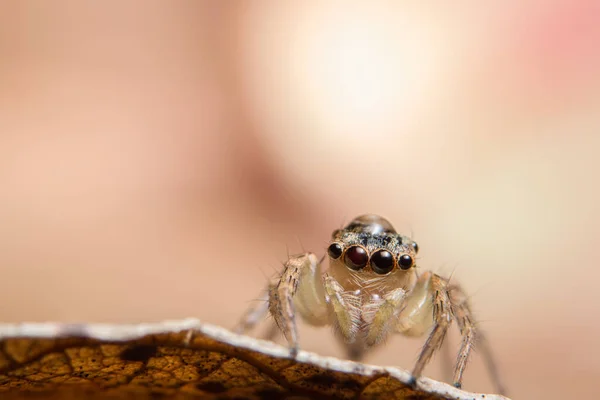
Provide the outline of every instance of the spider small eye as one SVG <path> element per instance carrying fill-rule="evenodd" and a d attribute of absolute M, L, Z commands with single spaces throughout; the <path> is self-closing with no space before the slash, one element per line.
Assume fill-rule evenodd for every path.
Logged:
<path fill-rule="evenodd" d="M 368 261 L 368 255 L 365 249 L 361 247 L 357 246 L 351 246 L 346 252 L 344 257 L 344 261 L 347 267 L 354 270 L 359 270 L 365 267 Z"/>
<path fill-rule="evenodd" d="M 400 257 L 398 262 L 400 266 L 401 269 L 406 270 L 410 268 L 413 264 L 413 260 L 412 257 L 406 254 L 405 254 Z"/>
<path fill-rule="evenodd" d="M 337 243 L 332 243 L 328 248 L 327 252 L 329 256 L 333 259 L 338 259 L 341 255 L 343 251 L 342 247 Z"/>
<path fill-rule="evenodd" d="M 371 256 L 371 267 L 373 271 L 379 274 L 387 274 L 393 269 L 394 265 L 394 258 L 392 254 L 388 251 L 384 250 L 380 250 L 376 252 Z"/>
<path fill-rule="evenodd" d="M 417 243 L 416 242 L 412 242 L 411 244 L 416 254 L 417 252 L 418 254 L 419 248 L 419 247 Z"/>

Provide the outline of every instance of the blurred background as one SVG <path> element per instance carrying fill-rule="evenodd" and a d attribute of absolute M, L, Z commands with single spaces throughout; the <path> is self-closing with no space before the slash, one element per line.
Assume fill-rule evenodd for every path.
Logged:
<path fill-rule="evenodd" d="M 600 370 L 599 276 L 600 202 L 600 6 L 594 0 L 512 0 L 501 2 L 361 2 L 196 1 L 164 2 L 2 2 L 0 12 L 0 321 L 138 322 L 193 317 L 230 328 L 290 253 L 311 250 L 323 255 L 331 231 L 362 213 L 377 213 L 389 219 L 399 231 L 412 234 L 420 246 L 419 268 L 453 276 L 464 285 L 498 358 L 502 374 L 513 398 L 558 399 L 595 397 Z M 394 336 L 365 361 L 411 369 L 423 340 Z M 301 347 L 326 355 L 343 355 L 329 329 L 301 328 Z M 494 390 L 477 354 L 467 369 L 464 387 L 472 391 Z M 438 356 L 425 373 L 443 379 Z M 458 335 L 454 327 L 449 340 L 457 351 Z"/>

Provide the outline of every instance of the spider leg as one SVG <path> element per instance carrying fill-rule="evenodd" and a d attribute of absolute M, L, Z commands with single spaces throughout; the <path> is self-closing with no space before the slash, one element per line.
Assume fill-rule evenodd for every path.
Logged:
<path fill-rule="evenodd" d="M 491 377 L 499 394 L 506 394 L 504 387 L 500 379 L 497 367 L 489 345 L 481 331 L 477 329 L 466 295 L 462 289 L 457 285 L 452 285 L 448 290 L 452 304 L 452 311 L 459 327 L 462 338 L 461 346 L 458 354 L 453 377 L 454 386 L 460 388 L 462 383 L 463 374 L 471 352 L 476 340 L 478 347 L 481 351 Z"/>
<path fill-rule="evenodd" d="M 427 340 L 422 349 L 412 373 L 413 377 L 413 384 L 415 384 L 417 378 L 421 376 L 424 368 L 430 360 L 433 354 L 441 345 L 445 337 L 448 328 L 452 320 L 452 315 L 451 304 L 446 286 L 446 281 L 437 275 L 428 273 L 426 278 L 430 279 L 430 290 L 432 294 L 433 308 L 433 320 L 434 324 Z"/>
<path fill-rule="evenodd" d="M 242 334 L 250 330 L 265 317 L 268 311 L 269 307 L 268 301 L 270 289 L 272 285 L 271 283 L 258 300 L 247 309 L 240 319 L 238 323 L 233 330 L 235 333 Z"/>
<path fill-rule="evenodd" d="M 275 341 L 277 336 L 280 331 L 276 323 L 272 320 L 271 320 L 269 325 L 266 331 L 263 335 L 262 337 L 264 340 Z"/>
<path fill-rule="evenodd" d="M 320 263 L 315 254 L 311 253 L 306 253 L 295 256 L 291 256 L 284 265 L 284 269 L 277 283 L 270 286 L 268 294 L 269 300 L 268 305 L 269 311 L 288 342 L 291 351 L 293 355 L 297 354 L 298 348 L 298 337 L 296 319 L 296 311 L 310 324 L 319 326 L 327 323 L 327 310 L 323 288 L 320 277 Z"/>

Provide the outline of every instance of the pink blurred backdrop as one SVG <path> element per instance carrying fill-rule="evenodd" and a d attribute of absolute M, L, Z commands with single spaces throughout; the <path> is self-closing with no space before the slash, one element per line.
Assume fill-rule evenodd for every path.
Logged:
<path fill-rule="evenodd" d="M 598 174 L 600 170 L 600 8 L 595 1 L 508 1 L 492 4 L 470 1 L 447 4 L 399 2 L 207 2 L 4 2 L 0 7 L 0 274 L 0 321 L 60 321 L 134 322 L 194 317 L 230 328 L 289 252 L 310 249 L 322 254 L 331 230 L 366 212 L 386 215 L 399 230 L 413 234 L 421 246 L 419 267 L 456 276 L 472 295 L 473 306 L 494 347 L 512 397 L 543 399 L 590 398 L 597 392 L 595 379 L 600 377 L 598 300 L 600 219 Z M 423 341 L 394 337 L 366 361 L 411 368 Z M 301 328 L 302 347 L 326 355 L 343 355 L 328 329 Z M 466 390 L 491 391 L 491 384 L 477 355 L 466 372 Z M 425 373 L 442 378 L 438 357 Z"/>

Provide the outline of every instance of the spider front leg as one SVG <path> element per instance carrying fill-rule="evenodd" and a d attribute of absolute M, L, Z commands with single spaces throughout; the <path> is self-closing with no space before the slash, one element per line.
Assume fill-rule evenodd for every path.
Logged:
<path fill-rule="evenodd" d="M 440 348 L 448 328 L 452 321 L 456 319 L 462 338 L 461 345 L 454 368 L 453 381 L 454 386 L 461 388 L 463 375 L 472 349 L 477 339 L 489 371 L 499 393 L 504 395 L 505 391 L 500 380 L 495 363 L 488 345 L 480 331 L 478 331 L 464 291 L 457 285 L 449 285 L 447 280 L 429 272 L 422 275 L 411 293 L 411 299 L 420 299 L 424 293 L 429 293 L 431 302 L 419 302 L 415 304 L 432 304 L 432 313 L 425 313 L 433 316 L 433 327 L 426 342 L 423 347 L 413 371 L 413 384 L 418 378 L 436 350 Z M 420 326 L 425 326 L 424 320 L 419 323 L 414 323 L 416 315 L 423 314 L 419 308 L 407 305 L 400 315 L 399 330 L 411 334 Z M 407 317 L 401 318 L 405 313 Z M 410 331 L 405 329 L 410 327 Z"/>
<path fill-rule="evenodd" d="M 298 350 L 298 339 L 296 319 L 297 313 L 308 323 L 315 326 L 321 326 L 327 324 L 328 320 L 324 291 L 321 280 L 320 262 L 314 253 L 306 253 L 290 257 L 284 265 L 284 269 L 278 281 L 269 287 L 268 300 L 268 308 L 276 323 L 288 342 L 291 351 L 294 356 Z"/>
<path fill-rule="evenodd" d="M 445 280 L 439 276 L 429 272 L 422 275 L 419 280 L 415 289 L 425 292 L 429 291 L 431 295 L 433 322 L 433 327 L 426 342 L 421 351 L 412 373 L 413 377 L 413 384 L 416 383 L 416 379 L 421 376 L 423 370 L 431 358 L 434 352 L 439 349 L 446 335 L 448 328 L 452 321 L 452 310 Z M 419 314 L 418 312 L 412 314 Z"/>

